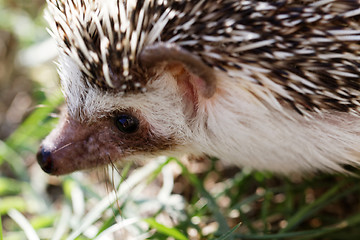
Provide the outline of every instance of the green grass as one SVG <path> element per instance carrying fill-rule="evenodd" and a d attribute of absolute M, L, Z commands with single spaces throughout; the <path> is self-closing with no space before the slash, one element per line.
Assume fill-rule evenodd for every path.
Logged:
<path fill-rule="evenodd" d="M 24 79 L 32 82 L 33 88 L 28 93 L 32 100 L 31 106 L 32 110 L 25 113 L 23 119 L 12 133 L 0 140 L 0 239 L 12 240 L 23 239 L 101 239 L 105 236 L 114 236 L 113 239 L 125 239 L 125 236 L 141 239 L 217 239 L 295 239 L 357 240 L 360 235 L 360 186 L 358 177 L 322 174 L 301 178 L 294 176 L 287 178 L 245 169 L 225 168 L 217 159 L 204 159 L 200 161 L 182 161 L 172 158 L 160 158 L 137 167 L 128 162 L 116 171 L 111 168 L 88 172 L 81 172 L 58 178 L 46 175 L 37 165 L 35 155 L 40 142 L 56 124 L 58 119 L 52 115 L 57 112 L 63 101 L 60 91 L 52 86 L 49 79 L 56 81 L 54 66 L 50 61 L 38 66 L 24 66 L 21 71 Z M 7 23 L 1 22 L 0 27 L 11 33 L 19 17 L 25 14 L 28 20 L 36 18 L 31 24 L 34 34 L 45 26 L 39 18 L 41 6 L 37 8 L 20 4 L 7 8 L 9 1 L 0 1 L 0 7 L 12 21 Z M 18 51 L 22 51 L 45 40 L 43 32 L 34 36 L 26 34 L 15 34 L 19 42 Z M 18 87 L 9 84 L 7 91 L 10 92 Z"/>
<path fill-rule="evenodd" d="M 293 179 L 279 178 L 267 173 L 252 172 L 246 169 L 234 171 L 219 168 L 217 160 L 206 160 L 196 164 L 204 169 L 198 174 L 191 173 L 192 163 L 187 165 L 173 158 L 157 160 L 135 170 L 129 165 L 123 168 L 119 178 L 117 171 L 109 174 L 113 178 L 116 191 L 105 190 L 112 184 L 96 183 L 101 177 L 92 178 L 83 173 L 78 173 L 60 178 L 50 177 L 36 169 L 36 174 L 31 174 L 23 159 L 29 157 L 34 158 L 38 143 L 51 128 L 56 120 L 48 116 L 62 102 L 56 97 L 43 102 L 47 107 L 37 108 L 17 129 L 10 137 L 3 141 L 0 153 L 3 167 L 6 171 L 0 179 L 0 209 L 4 225 L 3 232 L 5 239 L 25 239 L 37 236 L 43 240 L 53 235 L 53 239 L 89 239 L 113 231 L 125 229 L 135 236 L 152 239 L 165 239 L 170 236 L 177 239 L 356 239 L 360 234 L 360 223 L 359 202 L 360 186 L 357 178 L 325 175 L 304 179 Z M 142 194 L 146 188 L 154 189 L 153 193 Z M 173 171 L 182 172 L 174 178 L 169 172 Z M 183 188 L 177 189 L 175 184 L 182 184 Z M 31 168 L 39 168 L 33 162 Z M 91 234 L 87 233 L 90 229 L 96 231 Z M 37 131 L 41 126 L 45 126 L 42 131 Z M 35 183 L 43 181 L 40 187 Z"/>

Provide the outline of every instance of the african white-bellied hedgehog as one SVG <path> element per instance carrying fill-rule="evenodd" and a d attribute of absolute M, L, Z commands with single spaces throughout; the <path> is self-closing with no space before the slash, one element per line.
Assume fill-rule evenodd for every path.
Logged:
<path fill-rule="evenodd" d="M 158 155 L 180 156 L 184 154 L 216 156 L 229 163 L 282 173 L 289 173 L 297 171 L 307 172 L 321 170 L 341 171 L 343 165 L 360 165 L 360 0 L 337 1 L 333 0 L 276 0 L 272 1 L 244 0 L 145 0 L 141 1 L 111 0 L 49 0 L 47 17 L 60 50 L 59 70 L 62 87 L 68 107 L 57 128 L 45 139 L 37 156 L 43 170 L 52 174 L 59 175 L 82 169 L 90 168 L 117 161 L 130 161 Z"/>

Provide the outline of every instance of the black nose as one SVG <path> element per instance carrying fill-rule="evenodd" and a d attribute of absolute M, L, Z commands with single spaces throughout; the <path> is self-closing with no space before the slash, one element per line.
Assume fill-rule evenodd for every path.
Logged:
<path fill-rule="evenodd" d="M 41 147 L 38 152 L 37 155 L 37 160 L 42 169 L 47 173 L 51 173 L 52 171 L 52 163 L 51 152 L 46 150 L 42 147 Z"/>

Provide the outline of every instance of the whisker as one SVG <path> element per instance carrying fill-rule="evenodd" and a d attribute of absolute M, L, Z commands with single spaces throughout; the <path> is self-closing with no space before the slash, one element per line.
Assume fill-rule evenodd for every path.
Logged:
<path fill-rule="evenodd" d="M 67 147 L 68 147 L 74 143 L 72 142 L 67 144 L 66 144 L 63 146 L 55 150 L 53 153 L 57 153 L 56 152 L 61 150 Z"/>

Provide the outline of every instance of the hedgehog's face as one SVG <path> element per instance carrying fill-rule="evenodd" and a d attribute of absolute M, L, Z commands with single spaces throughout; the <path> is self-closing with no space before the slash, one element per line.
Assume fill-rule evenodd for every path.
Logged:
<path fill-rule="evenodd" d="M 62 54 L 59 66 L 60 77 L 67 104 L 66 112 L 62 116 L 59 126 L 45 139 L 38 154 L 38 162 L 46 172 L 57 175 L 127 159 L 141 159 L 144 155 L 175 154 L 183 152 L 194 152 L 192 147 L 194 126 L 205 126 L 204 119 L 199 118 L 205 114 L 197 114 L 199 105 L 203 98 L 209 98 L 215 93 L 215 81 L 210 67 L 201 59 L 200 55 L 188 52 L 179 45 L 168 41 L 161 42 L 160 34 L 168 21 L 177 15 L 176 10 L 169 12 L 171 3 L 159 3 L 144 1 L 86 1 L 62 1 L 50 0 L 48 18 L 53 35 L 56 40 Z"/>
<path fill-rule="evenodd" d="M 197 103 L 200 97 L 194 85 L 198 80 L 193 75 L 189 74 L 181 64 L 164 64 L 157 68 L 158 73 L 147 85 L 147 91 L 143 93 L 125 94 L 110 93 L 88 85 L 76 64 L 68 56 L 60 59 L 60 69 L 61 81 L 67 104 L 66 112 L 61 117 L 59 125 L 44 141 L 38 155 L 38 160 L 43 170 L 51 174 L 59 175 L 83 169 L 91 168 L 118 161 L 138 159 L 164 154 L 176 155 L 185 151 L 191 152 L 193 126 L 198 125 L 201 120 L 196 118 L 197 112 Z"/>

